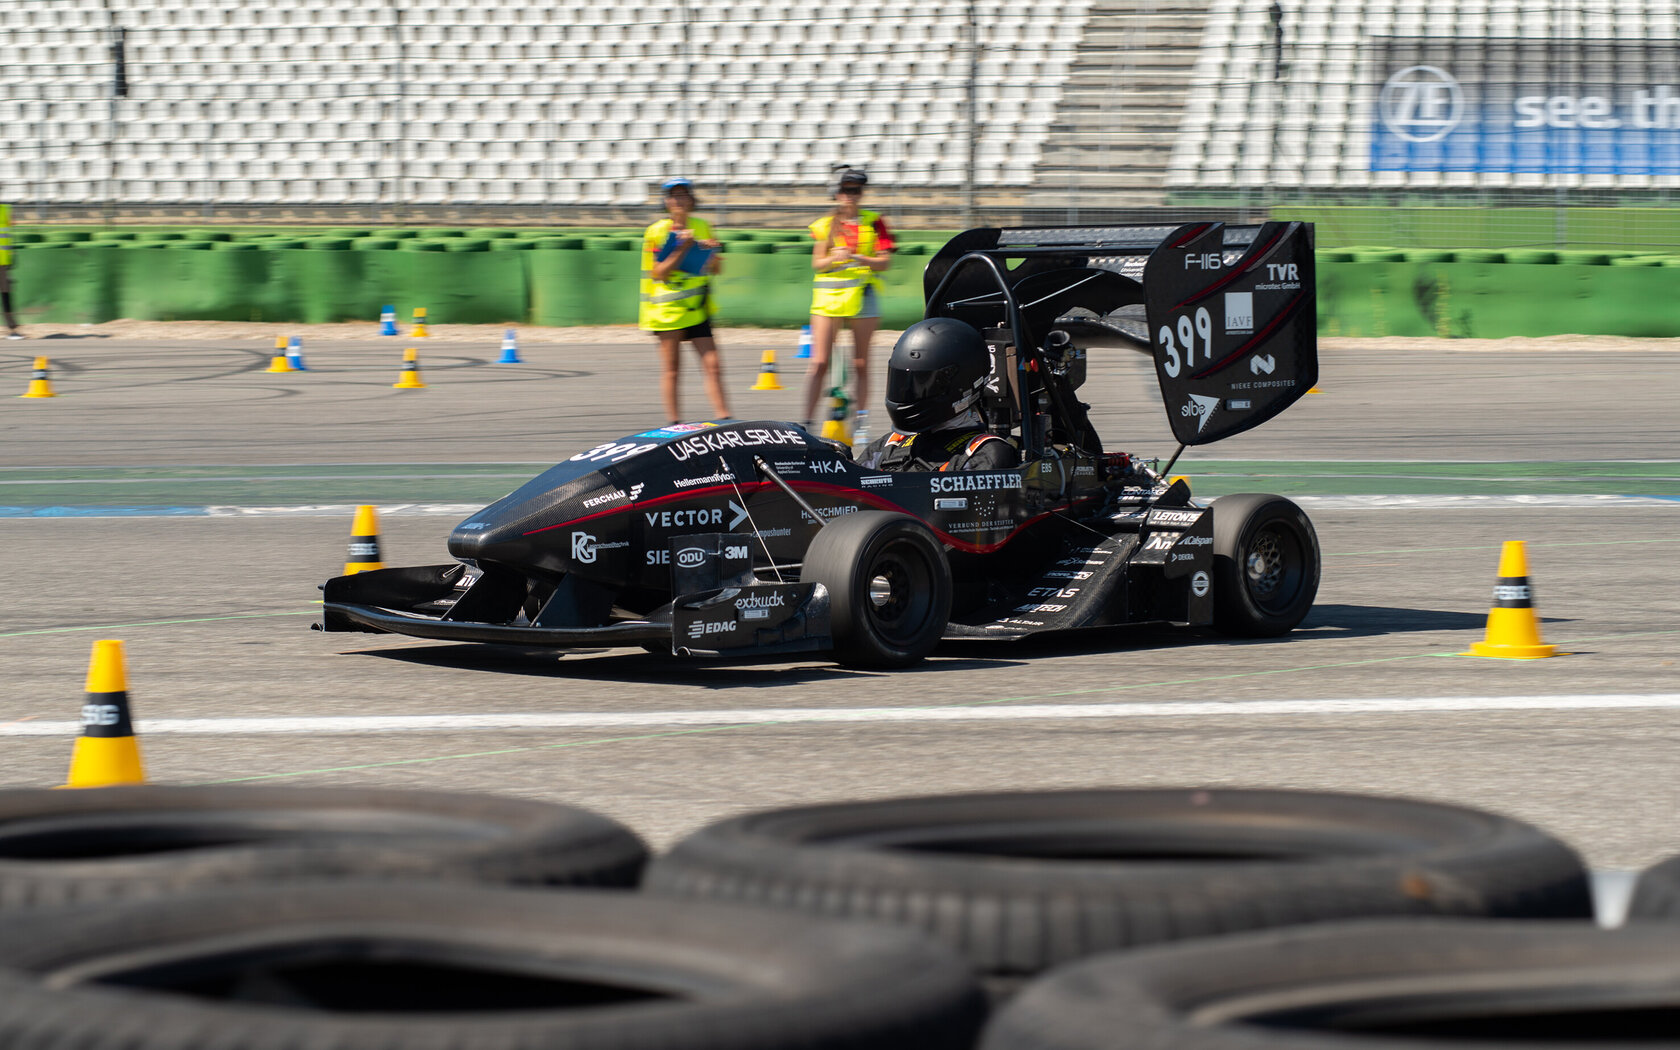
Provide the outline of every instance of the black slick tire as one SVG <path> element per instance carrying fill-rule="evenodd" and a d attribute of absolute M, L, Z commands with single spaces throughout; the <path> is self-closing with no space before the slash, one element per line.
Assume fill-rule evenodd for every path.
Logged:
<path fill-rule="evenodd" d="M 1680 854 L 1658 863 L 1645 870 L 1637 881 L 1628 909 L 1627 918 L 1629 922 L 1654 921 L 1680 922 Z"/>
<path fill-rule="evenodd" d="M 373 877 L 551 885 L 634 886 L 648 853 L 635 833 L 604 816 L 572 806 L 482 794 L 397 790 L 234 785 L 207 787 L 146 785 L 92 790 L 0 790 L 0 911 L 172 894 L 216 885 L 318 878 Z"/>
<path fill-rule="evenodd" d="M 815 536 L 804 558 L 801 580 L 824 583 L 829 592 L 835 658 L 841 665 L 871 668 L 902 668 L 920 662 L 936 648 L 948 623 L 952 598 L 952 577 L 942 544 L 926 526 L 908 515 L 877 511 L 864 511 L 831 519 Z"/>
<path fill-rule="evenodd" d="M 734 906 L 658 900 L 616 891 L 341 882 L 212 890 L 187 898 L 131 902 L 67 913 L 26 913 L 0 918 L 0 1045 L 13 1050 L 77 1047 L 81 1050 L 380 1050 L 783 1050 L 968 1050 L 977 1034 L 984 1006 L 971 974 L 956 955 L 924 938 L 887 927 L 839 923 Z"/>
<path fill-rule="evenodd" d="M 1288 633 L 1307 615 L 1313 604 L 1320 579 L 1322 557 L 1315 530 L 1304 512 L 1294 502 L 1279 496 L 1263 494 L 1233 494 L 1213 501 L 1214 625 L 1223 634 L 1251 637 L 1273 637 Z"/>
<path fill-rule="evenodd" d="M 1427 915 L 1587 918 L 1592 914 L 1586 871 L 1571 849 L 1530 825 L 1487 812 L 1405 799 L 1297 791 L 1114 789 L 891 799 L 784 809 L 729 818 L 693 833 L 649 865 L 644 892 L 772 905 L 833 916 L 891 921 L 922 929 L 954 946 L 988 976 L 1029 975 L 1091 953 L 1257 928 L 1370 916 Z"/>
<path fill-rule="evenodd" d="M 1177 1050 L 1488 1050 L 1573 1050 L 1677 1045 L 1672 1021 L 1680 1012 L 1680 958 L 1669 931 L 1654 927 L 1602 930 L 1585 923 L 1407 921 L 1385 920 L 1277 930 L 1097 957 L 1060 969 L 1029 986 L 992 1020 L 980 1044 L 981 1050 L 1108 1050 L 1116 1046 L 1171 1047 Z"/>

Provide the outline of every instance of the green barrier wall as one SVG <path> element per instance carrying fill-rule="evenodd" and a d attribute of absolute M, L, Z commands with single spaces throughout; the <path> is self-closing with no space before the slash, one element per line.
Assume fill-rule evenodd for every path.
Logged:
<path fill-rule="evenodd" d="M 623 238 L 531 237 L 517 250 L 495 250 L 512 240 L 485 236 L 398 238 L 385 233 L 375 237 L 134 239 L 56 237 L 19 243 L 15 271 L 19 316 L 24 322 L 94 323 L 121 318 L 162 320 L 203 319 L 307 323 L 377 320 L 382 304 L 396 304 L 402 317 L 424 305 L 432 323 L 530 323 L 548 326 L 634 324 L 638 297 L 639 243 Z M 1567 334 L 1680 337 L 1680 313 L 1672 305 L 1680 285 L 1680 257 L 1564 249 L 1437 249 L 1352 247 L 1319 253 L 1319 328 L 1322 335 L 1496 337 Z M 812 276 L 805 242 L 735 241 L 715 286 L 719 324 L 795 328 L 808 319 Z M 921 273 L 930 255 L 927 245 L 908 245 L 884 275 L 883 324 L 902 328 L 922 315 Z"/>

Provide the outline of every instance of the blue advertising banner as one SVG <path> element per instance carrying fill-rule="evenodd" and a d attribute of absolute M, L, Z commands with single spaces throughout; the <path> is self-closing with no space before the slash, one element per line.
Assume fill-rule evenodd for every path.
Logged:
<path fill-rule="evenodd" d="M 1370 42 L 1369 66 L 1374 75 L 1375 101 L 1371 126 L 1371 171 L 1649 175 L 1680 175 L 1680 43 L 1669 41 L 1566 40 L 1503 38 L 1377 38 Z"/>

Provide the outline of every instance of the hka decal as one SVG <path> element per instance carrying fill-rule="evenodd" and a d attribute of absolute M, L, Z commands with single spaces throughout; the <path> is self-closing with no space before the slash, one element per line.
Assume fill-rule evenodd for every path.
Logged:
<path fill-rule="evenodd" d="M 944 476 L 935 476 L 930 479 L 930 491 L 937 493 L 948 493 L 1004 489 L 1023 490 L 1024 486 L 1022 478 L 1016 474 L 959 474 Z"/>
<path fill-rule="evenodd" d="M 811 461 L 807 465 L 813 473 L 837 474 L 845 473 L 845 465 L 837 460 L 832 461 Z"/>

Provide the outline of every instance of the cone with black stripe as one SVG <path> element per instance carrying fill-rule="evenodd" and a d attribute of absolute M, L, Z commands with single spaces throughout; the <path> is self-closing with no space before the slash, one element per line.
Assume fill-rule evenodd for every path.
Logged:
<path fill-rule="evenodd" d="M 34 365 L 31 379 L 25 393 L 19 396 L 23 398 L 50 398 L 56 396 L 52 389 L 50 381 L 50 363 L 49 358 L 42 356 L 34 359 Z"/>
<path fill-rule="evenodd" d="M 265 371 L 271 373 L 287 373 L 295 371 L 288 358 L 287 351 L 287 341 L 285 335 L 276 336 L 275 345 L 275 352 L 272 356 L 270 365 Z"/>
<path fill-rule="evenodd" d="M 350 575 L 365 571 L 383 569 L 376 507 L 372 505 L 359 505 L 355 513 L 343 575 Z"/>
<path fill-rule="evenodd" d="M 86 696 L 82 710 L 82 734 L 75 743 L 67 781 L 63 786 L 69 788 L 84 788 L 143 783 L 145 779 L 127 694 L 123 643 L 118 640 L 101 640 L 94 643 L 86 685 Z"/>
<path fill-rule="evenodd" d="M 761 369 L 752 390 L 776 391 L 784 389 L 778 380 L 774 349 L 766 349 L 761 356 Z"/>
<path fill-rule="evenodd" d="M 1522 541 L 1506 541 L 1503 545 L 1484 641 L 1473 643 L 1467 655 L 1511 659 L 1538 659 L 1556 655 L 1556 647 L 1542 642 L 1527 567 L 1525 546 Z"/>
<path fill-rule="evenodd" d="M 420 376 L 418 361 L 418 351 L 414 348 L 409 348 L 404 350 L 403 361 L 398 381 L 392 385 L 394 389 L 422 389 L 426 387 Z"/>

